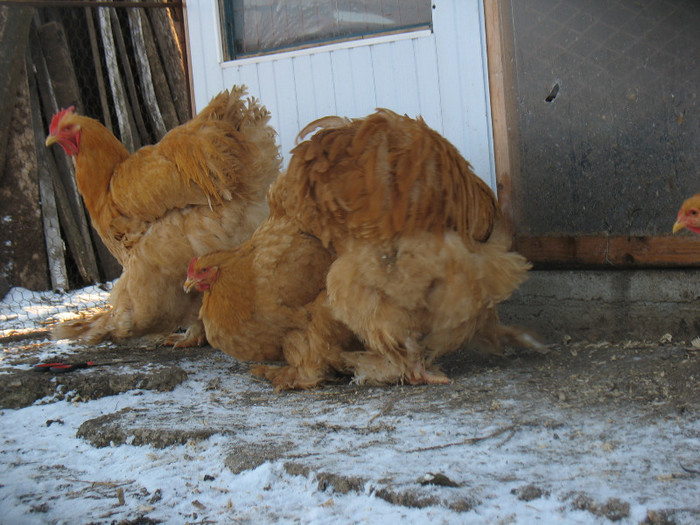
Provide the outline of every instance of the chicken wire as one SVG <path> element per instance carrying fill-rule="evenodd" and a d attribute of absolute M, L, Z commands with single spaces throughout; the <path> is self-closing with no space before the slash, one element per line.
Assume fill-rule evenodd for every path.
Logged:
<path fill-rule="evenodd" d="M 62 321 L 88 316 L 106 308 L 109 293 L 113 285 L 112 281 L 95 285 L 72 291 L 33 291 L 18 287 L 10 289 L 0 303 L 0 342 L 10 341 L 14 339 L 21 339 L 43 333 Z"/>

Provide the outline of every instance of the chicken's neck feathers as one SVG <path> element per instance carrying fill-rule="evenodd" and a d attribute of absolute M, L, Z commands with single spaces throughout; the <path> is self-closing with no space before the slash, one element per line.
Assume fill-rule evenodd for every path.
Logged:
<path fill-rule="evenodd" d="M 75 159 L 76 177 L 77 185 L 91 216 L 95 217 L 105 203 L 104 199 L 108 193 L 111 179 L 116 168 L 129 157 L 129 153 L 125 146 L 108 130 L 97 121 L 85 117 L 80 121 L 81 133 L 79 152 Z"/>

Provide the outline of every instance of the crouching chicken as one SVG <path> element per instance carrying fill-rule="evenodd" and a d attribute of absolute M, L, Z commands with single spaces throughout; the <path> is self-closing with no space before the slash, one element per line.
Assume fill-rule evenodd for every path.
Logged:
<path fill-rule="evenodd" d="M 65 322 L 54 330 L 57 338 L 77 338 L 93 344 L 105 339 L 119 341 L 135 337 L 184 347 L 204 343 L 204 330 L 198 315 L 202 297 L 184 294 L 183 285 L 187 266 L 192 257 L 216 250 L 229 249 L 245 241 L 268 214 L 265 192 L 279 172 L 280 158 L 268 111 L 254 99 L 245 97 L 245 87 L 236 87 L 213 98 L 209 105 L 190 121 L 168 132 L 157 145 L 143 147 L 132 154 L 99 122 L 68 109 L 58 113 L 51 123 L 47 146 L 57 142 L 73 158 L 77 183 L 94 227 L 107 247 L 124 268 L 110 294 L 108 309 L 89 317 Z M 184 335 L 173 333 L 180 328 L 186 328 Z"/>
<path fill-rule="evenodd" d="M 522 256 L 510 251 L 510 239 L 494 194 L 448 141 L 421 121 L 381 109 L 367 118 L 351 120 L 330 116 L 310 124 L 307 129 L 323 128 L 295 148 L 289 167 L 270 191 L 271 217 L 252 237 L 244 262 L 229 255 L 217 268 L 218 280 L 240 281 L 230 289 L 213 285 L 207 289 L 201 314 L 208 335 L 241 319 L 254 319 L 265 325 L 257 302 L 241 310 L 231 303 L 227 313 L 210 306 L 229 297 L 241 297 L 246 282 L 261 282 L 274 296 L 264 302 L 273 308 L 287 303 L 281 289 L 313 281 L 309 294 L 297 296 L 299 308 L 293 329 L 275 334 L 278 323 L 268 324 L 269 343 L 286 362 L 284 366 L 258 365 L 252 372 L 270 379 L 277 389 L 313 387 L 339 374 L 352 374 L 356 381 L 377 384 L 403 382 L 415 384 L 448 382 L 448 378 L 436 367 L 435 359 L 473 343 L 499 354 L 505 343 L 544 350 L 529 332 L 500 324 L 496 307 L 523 281 L 530 266 Z M 284 258 L 267 259 L 266 241 L 273 224 L 313 247 L 314 257 L 291 245 Z M 231 354 L 247 352 L 255 360 L 267 357 L 255 354 L 255 341 L 244 341 L 243 325 L 227 331 L 226 341 L 238 340 Z M 196 281 L 198 275 L 211 269 L 209 255 L 192 262 L 188 282 Z M 265 267 L 263 279 L 255 277 Z M 320 263 L 309 267 L 309 259 Z"/>

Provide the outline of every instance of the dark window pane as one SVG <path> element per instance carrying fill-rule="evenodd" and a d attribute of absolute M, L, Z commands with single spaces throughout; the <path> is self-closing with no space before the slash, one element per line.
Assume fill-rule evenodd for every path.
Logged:
<path fill-rule="evenodd" d="M 431 27 L 431 4 L 429 0 L 220 0 L 226 59 L 273 52 L 299 47 L 366 36 Z"/>

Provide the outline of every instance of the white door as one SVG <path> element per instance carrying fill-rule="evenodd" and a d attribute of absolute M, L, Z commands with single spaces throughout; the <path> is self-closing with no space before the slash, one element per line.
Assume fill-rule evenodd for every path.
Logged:
<path fill-rule="evenodd" d="M 473 166 L 477 174 L 495 190 L 495 179 L 489 99 L 483 4 L 482 0 L 433 0 L 432 5 L 432 29 L 369 38 L 224 62 L 218 0 L 191 0 L 186 3 L 192 76 L 197 111 L 201 110 L 216 93 L 235 84 L 243 84 L 272 112 L 272 124 L 279 133 L 279 140 L 286 165 L 298 131 L 314 119 L 328 115 L 361 117 L 381 106 L 411 116 L 421 115 L 429 125 L 450 140 Z"/>

